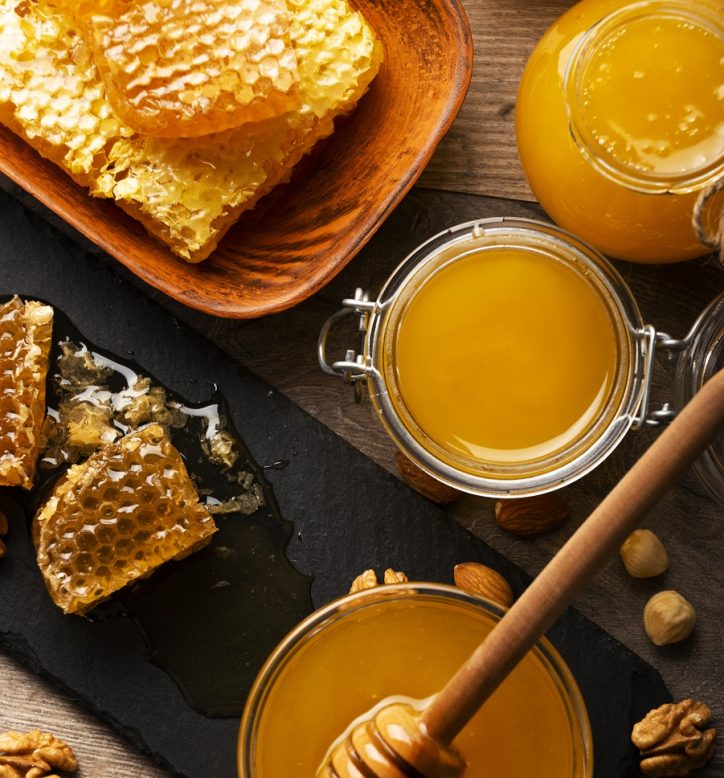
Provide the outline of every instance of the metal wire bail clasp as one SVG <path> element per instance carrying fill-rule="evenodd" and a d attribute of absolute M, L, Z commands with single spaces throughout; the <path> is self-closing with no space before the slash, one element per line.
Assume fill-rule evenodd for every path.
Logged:
<path fill-rule="evenodd" d="M 364 337 L 367 330 L 369 315 L 376 307 L 376 303 L 369 300 L 369 293 L 357 287 L 353 298 L 347 298 L 342 301 L 343 307 L 327 319 L 321 329 L 318 341 L 318 360 L 321 368 L 326 374 L 341 376 L 345 382 L 352 385 L 355 390 L 355 402 L 361 402 L 364 396 L 368 371 L 365 364 L 365 359 L 363 351 Z M 327 343 L 330 332 L 335 323 L 350 315 L 358 315 L 358 331 L 360 335 L 360 341 L 358 349 L 350 348 L 346 350 L 345 359 L 329 362 L 327 355 Z"/>
<path fill-rule="evenodd" d="M 631 426 L 632 430 L 639 430 L 645 427 L 654 427 L 671 422 L 677 413 L 667 401 L 658 409 L 650 409 L 651 393 L 655 359 L 657 352 L 663 351 L 669 355 L 683 351 L 687 348 L 687 340 L 675 339 L 663 332 L 659 332 L 651 325 L 645 325 L 639 334 L 644 343 L 644 368 L 643 373 L 644 379 L 643 392 L 640 406 Z"/>

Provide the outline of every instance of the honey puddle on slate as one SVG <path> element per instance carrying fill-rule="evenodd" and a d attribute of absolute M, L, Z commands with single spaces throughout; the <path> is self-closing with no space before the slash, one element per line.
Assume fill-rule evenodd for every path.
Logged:
<path fill-rule="evenodd" d="M 226 402 L 218 392 L 206 406 L 187 402 L 150 377 L 141 367 L 95 348 L 56 307 L 48 391 L 48 446 L 40 460 L 39 486 L 28 496 L 19 496 L 30 517 L 69 464 L 84 458 L 94 449 L 95 443 L 84 444 L 89 435 L 106 441 L 153 420 L 163 423 L 219 528 L 207 546 L 180 562 L 168 562 L 151 576 L 121 591 L 89 613 L 90 620 L 131 617 L 145 638 L 148 659 L 166 671 L 175 681 L 187 702 L 198 712 L 209 717 L 238 717 L 257 671 L 282 637 L 313 609 L 310 593 L 311 577 L 299 573 L 286 558 L 285 548 L 294 526 L 281 516 L 268 481 L 232 425 Z M 67 439 L 68 423 L 77 425 L 72 446 Z M 269 463 L 270 468 L 281 469 L 286 462 Z"/>

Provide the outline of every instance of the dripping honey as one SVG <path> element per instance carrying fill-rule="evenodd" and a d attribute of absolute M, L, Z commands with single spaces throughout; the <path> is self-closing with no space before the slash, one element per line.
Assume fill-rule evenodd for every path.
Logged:
<path fill-rule="evenodd" d="M 430 439 L 443 456 L 496 463 L 528 462 L 553 455 L 584 435 L 600 417 L 612 391 L 618 356 L 616 336 L 610 312 L 600 293 L 579 270 L 538 251 L 512 247 L 491 247 L 454 258 L 426 279 L 408 300 L 397 326 L 393 360 L 401 404 L 414 422 L 418 437 Z"/>

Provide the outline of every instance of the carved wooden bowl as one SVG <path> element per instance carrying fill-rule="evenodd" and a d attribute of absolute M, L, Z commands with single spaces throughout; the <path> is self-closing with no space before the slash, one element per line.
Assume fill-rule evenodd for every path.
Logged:
<path fill-rule="evenodd" d="M 91 198 L 56 166 L 47 161 L 4 127 L 0 127 L 0 170 L 145 281 L 184 304 L 218 316 L 248 319 L 294 306 L 322 287 L 354 257 L 412 186 L 455 117 L 467 91 L 472 69 L 471 35 L 461 0 L 357 0 L 356 4 L 385 44 L 385 61 L 370 90 L 350 117 L 340 121 L 333 136 L 300 165 L 290 184 L 277 188 L 237 222 L 207 261 L 193 266 L 180 260 L 111 202 Z"/>

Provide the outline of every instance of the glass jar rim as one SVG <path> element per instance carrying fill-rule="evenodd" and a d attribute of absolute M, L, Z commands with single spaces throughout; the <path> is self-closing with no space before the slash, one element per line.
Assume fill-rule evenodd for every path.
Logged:
<path fill-rule="evenodd" d="M 683 0 L 639 0 L 609 13 L 594 24 L 580 37 L 570 55 L 563 74 L 563 84 L 570 132 L 581 154 L 602 174 L 615 183 L 632 190 L 647 193 L 666 193 L 683 194 L 699 190 L 709 185 L 724 173 L 724 148 L 716 158 L 694 168 L 678 173 L 645 171 L 623 163 L 597 143 L 585 122 L 581 109 L 585 66 L 590 56 L 626 22 L 651 16 L 682 18 L 689 22 L 706 28 L 720 38 L 724 38 L 724 29 L 715 12 L 703 3 L 695 7 Z"/>
<path fill-rule="evenodd" d="M 435 478 L 457 489 L 482 496 L 505 497 L 537 494 L 556 489 L 583 476 L 601 462 L 617 445 L 633 424 L 641 396 L 644 352 L 646 348 L 642 318 L 630 289 L 612 265 L 598 252 L 575 236 L 551 224 L 524 218 L 495 217 L 467 222 L 450 228 L 434 236 L 414 250 L 393 272 L 382 289 L 369 319 L 365 341 L 365 356 L 371 400 L 388 432 L 400 449 L 416 464 Z M 555 453 L 537 464 L 538 472 L 531 474 L 531 465 L 502 468 L 495 477 L 482 474 L 472 461 L 450 464 L 450 457 L 428 438 L 424 446 L 414 421 L 404 413 L 404 404 L 384 364 L 391 334 L 387 325 L 400 295 L 419 269 L 445 251 L 457 249 L 472 242 L 489 241 L 491 245 L 502 245 L 503 236 L 513 235 L 517 240 L 531 240 L 555 253 L 557 259 L 578 263 L 575 268 L 580 273 L 585 266 L 588 282 L 595 281 L 605 293 L 621 347 L 626 349 L 626 368 L 619 359 L 618 389 L 611 394 L 611 402 L 619 398 L 615 416 L 604 426 L 603 421 L 575 444 L 573 449 Z"/>
<path fill-rule="evenodd" d="M 722 292 L 704 309 L 692 326 L 684 341 L 686 346 L 680 355 L 677 363 L 674 384 L 674 402 L 677 410 L 681 409 L 713 374 L 724 365 L 724 292 Z M 724 432 L 716 439 L 694 463 L 693 468 L 702 483 L 712 498 L 724 507 Z"/>
<path fill-rule="evenodd" d="M 267 693 L 291 652 L 303 644 L 305 640 L 318 634 L 327 624 L 366 608 L 386 602 L 404 601 L 415 597 L 448 600 L 469 605 L 490 615 L 497 621 L 504 615 L 505 609 L 496 604 L 451 585 L 432 582 L 406 582 L 348 594 L 331 601 L 304 619 L 283 639 L 268 658 L 259 673 L 248 696 L 240 724 L 237 755 L 239 778 L 256 778 L 253 766 L 253 739 Z M 531 650 L 551 676 L 560 694 L 570 721 L 571 728 L 580 739 L 583 748 L 580 778 L 590 778 L 593 774 L 593 740 L 587 709 L 577 682 L 564 660 L 548 638 L 542 635 Z"/>

